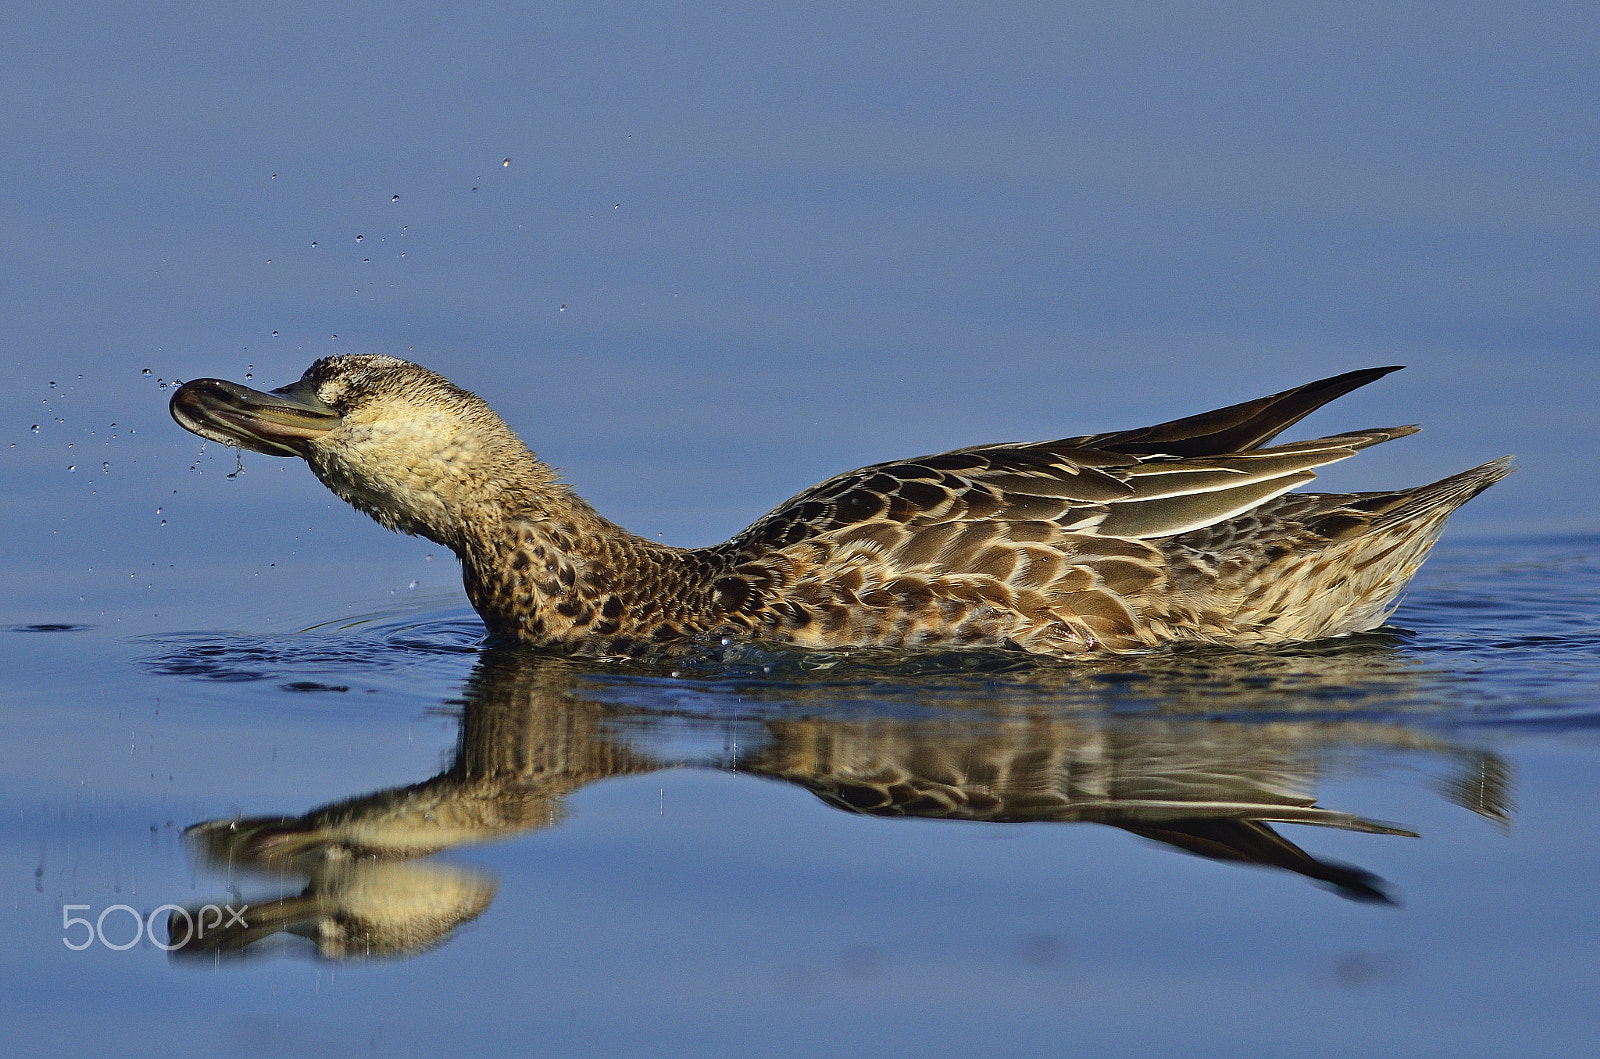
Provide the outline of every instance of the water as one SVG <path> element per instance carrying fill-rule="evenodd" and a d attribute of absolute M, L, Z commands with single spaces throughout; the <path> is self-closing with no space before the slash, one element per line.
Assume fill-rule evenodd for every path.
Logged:
<path fill-rule="evenodd" d="M 1576 1055 L 1600 1035 L 1600 917 L 1596 917 L 1600 479 L 1600 139 L 1594 135 L 1595 26 L 1554 5 L 1456 14 L 1406 3 L 1352 14 L 1040 4 L 968 17 L 855 5 L 709 5 L 666 11 L 484 4 L 471 17 L 358 3 L 285 18 L 228 5 L 79 18 L 23 4 L 0 37 L 0 726 L 0 1012 L 8 1053 L 141 1055 L 738 1054 Z M 1009 655 L 796 655 L 713 649 L 658 665 L 487 651 L 448 552 L 385 532 L 332 498 L 299 463 L 202 445 L 167 418 L 174 380 L 213 376 L 283 386 L 320 355 L 351 350 L 410 356 L 478 392 L 610 519 L 673 545 L 721 541 L 785 497 L 849 467 L 979 443 L 1129 429 L 1370 365 L 1409 365 L 1294 427 L 1293 438 L 1420 421 L 1426 430 L 1323 470 L 1328 490 L 1413 486 L 1515 452 L 1521 469 L 1456 514 L 1388 629 L 1344 641 L 1266 652 L 1181 652 L 1063 667 Z M 184 916 L 207 935 L 168 955 L 166 927 Z"/>
<path fill-rule="evenodd" d="M 896 657 L 713 650 L 665 665 L 559 659 L 515 648 L 488 649 L 469 609 L 435 598 L 294 632 L 118 635 L 74 625 L 15 626 L 4 635 L 10 813 L 0 834 L 21 961 L 5 965 L 16 1041 L 94 1051 L 141 1034 L 176 1053 L 402 1046 L 428 1052 L 467 1038 L 483 1051 L 676 1051 L 703 1047 L 820 1048 L 841 1028 L 866 1047 L 927 1038 L 973 1049 L 997 1035 L 1037 1048 L 1070 1031 L 1087 1049 L 1182 1050 L 1197 1021 L 1264 1050 L 1319 1022 L 1337 1026 L 1326 1052 L 1397 1049 L 1428 1054 L 1582 1050 L 1597 984 L 1587 882 L 1596 870 L 1594 769 L 1600 681 L 1600 537 L 1492 539 L 1440 549 L 1390 627 L 1361 637 L 1269 652 L 1186 651 L 1067 667 L 1000 653 Z M 64 1033 L 55 991 L 89 997 Z M 136 913 L 155 928 L 130 948 Z"/>

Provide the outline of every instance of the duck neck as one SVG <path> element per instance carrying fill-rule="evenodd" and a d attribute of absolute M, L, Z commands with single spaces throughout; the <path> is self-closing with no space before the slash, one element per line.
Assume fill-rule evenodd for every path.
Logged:
<path fill-rule="evenodd" d="M 545 469 L 550 478 L 537 489 L 510 491 L 493 506 L 483 506 L 477 519 L 463 520 L 461 546 L 455 549 L 461 559 L 465 591 L 493 636 L 543 644 L 560 644 L 607 636 L 641 637 L 636 600 L 645 597 L 647 587 L 682 578 L 679 550 L 641 538 L 607 520 Z"/>

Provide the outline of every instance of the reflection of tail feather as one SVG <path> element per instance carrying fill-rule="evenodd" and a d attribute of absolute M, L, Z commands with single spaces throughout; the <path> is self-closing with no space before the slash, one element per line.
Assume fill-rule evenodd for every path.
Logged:
<path fill-rule="evenodd" d="M 1115 825 L 1142 837 L 1210 859 L 1278 867 L 1330 885 L 1340 895 L 1353 900 L 1381 904 L 1395 904 L 1396 900 L 1386 892 L 1384 880 L 1372 873 L 1351 866 L 1317 860 L 1258 820 L 1203 818 L 1171 821 L 1163 824 L 1119 823 Z M 1384 833 L 1408 834 L 1395 829 Z"/>
<path fill-rule="evenodd" d="M 1361 833 L 1405 837 L 1420 837 L 1418 833 L 1394 825 L 1312 805 L 1297 806 L 1272 803 L 1253 805 L 1236 802 L 1174 801 L 1170 802 L 1122 800 L 1104 805 L 1105 812 L 1097 812 L 1094 805 L 1086 804 L 1080 809 L 1079 819 L 1123 827 L 1125 819 L 1135 815 L 1139 820 L 1153 823 L 1168 820 L 1184 821 L 1200 819 L 1243 820 L 1277 823 L 1292 823 Z"/>

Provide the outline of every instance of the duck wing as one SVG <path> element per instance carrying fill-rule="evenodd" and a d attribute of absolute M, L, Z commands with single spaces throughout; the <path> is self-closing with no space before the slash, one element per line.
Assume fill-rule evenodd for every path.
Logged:
<path fill-rule="evenodd" d="M 1137 430 L 1035 443 L 984 445 L 908 460 L 878 464 L 836 476 L 788 500 L 728 544 L 739 550 L 783 548 L 822 535 L 869 525 L 922 529 L 943 524 L 985 521 L 1052 523 L 1062 532 L 1145 539 L 1165 537 L 1225 521 L 1314 478 L 1314 468 L 1349 457 L 1362 448 L 1414 432 L 1415 426 L 1380 428 L 1271 447 L 1261 444 L 1322 404 L 1394 368 L 1350 373 L 1236 406 Z"/>
<path fill-rule="evenodd" d="M 1402 368 L 1397 365 L 1357 370 L 1310 383 L 1269 396 L 1153 426 L 1075 439 L 1082 445 L 1121 453 L 1141 455 L 1204 456 L 1255 450 L 1292 425 L 1334 399 Z"/>

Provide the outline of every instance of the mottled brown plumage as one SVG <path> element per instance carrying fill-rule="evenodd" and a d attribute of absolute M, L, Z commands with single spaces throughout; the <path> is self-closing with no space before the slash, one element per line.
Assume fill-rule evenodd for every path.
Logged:
<path fill-rule="evenodd" d="M 602 517 L 555 477 L 482 401 L 425 368 L 381 355 L 341 355 L 317 361 L 299 382 L 267 394 L 213 379 L 188 382 L 171 399 L 174 419 L 202 436 L 276 455 L 301 455 L 329 489 L 388 527 L 437 541 L 461 557 L 467 594 L 493 635 L 548 647 L 613 649 L 618 644 L 681 644 L 730 637 L 806 647 L 1014 646 L 1051 657 L 1143 649 L 1176 642 L 1247 645 L 1307 640 L 1370 629 L 1380 624 L 1455 508 L 1511 471 L 1507 458 L 1410 491 L 1356 494 L 1289 494 L 1319 467 L 1417 428 L 1382 428 L 1269 447 L 1270 439 L 1323 404 L 1395 368 L 1352 372 L 1247 403 L 1147 428 L 1040 443 L 988 445 L 870 467 L 835 477 L 792 498 L 727 543 L 695 550 L 671 547 L 631 534 Z"/>

